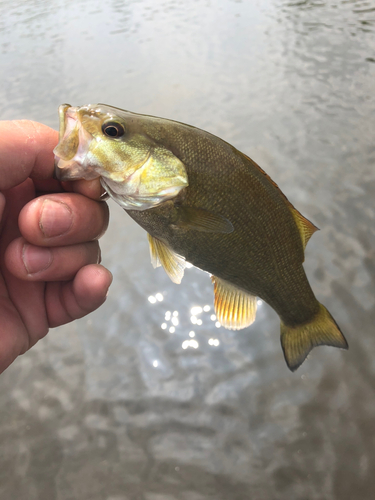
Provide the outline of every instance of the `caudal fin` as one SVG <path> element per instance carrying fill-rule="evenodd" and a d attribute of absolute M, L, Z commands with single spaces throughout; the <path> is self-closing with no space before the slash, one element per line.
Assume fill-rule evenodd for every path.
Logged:
<path fill-rule="evenodd" d="M 315 347 L 321 345 L 333 346 L 344 349 L 348 349 L 348 345 L 346 340 L 332 316 L 322 304 L 319 304 L 319 311 L 310 322 L 290 328 L 281 322 L 281 342 L 286 362 L 291 371 L 295 371 L 303 362 L 306 358 L 309 352 Z"/>

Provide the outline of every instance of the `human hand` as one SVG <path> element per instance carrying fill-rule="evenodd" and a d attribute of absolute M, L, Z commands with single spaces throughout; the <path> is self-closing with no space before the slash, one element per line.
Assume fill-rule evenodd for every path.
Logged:
<path fill-rule="evenodd" d="M 109 216 L 107 203 L 97 201 L 100 196 L 99 180 L 64 183 L 65 193 L 62 184 L 53 178 L 54 166 L 53 148 L 58 143 L 58 133 L 46 126 L 35 122 L 21 120 L 0 122 L 0 373 L 20 355 L 29 349 L 48 332 L 49 328 L 61 325 L 83 316 L 99 307 L 105 300 L 113 275 L 100 264 L 100 250 L 97 240 L 107 228 Z"/>

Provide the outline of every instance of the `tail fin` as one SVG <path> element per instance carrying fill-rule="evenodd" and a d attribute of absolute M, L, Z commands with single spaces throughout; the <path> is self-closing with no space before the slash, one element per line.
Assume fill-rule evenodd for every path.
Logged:
<path fill-rule="evenodd" d="M 346 340 L 332 316 L 322 304 L 319 304 L 319 311 L 310 322 L 290 328 L 281 322 L 281 342 L 286 362 L 291 371 L 295 371 L 303 362 L 311 350 L 315 347 L 321 345 L 325 345 L 332 346 L 344 349 L 348 349 L 348 345 Z"/>

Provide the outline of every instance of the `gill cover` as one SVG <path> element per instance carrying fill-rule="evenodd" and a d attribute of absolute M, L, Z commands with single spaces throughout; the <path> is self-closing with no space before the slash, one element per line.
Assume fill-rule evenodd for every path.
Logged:
<path fill-rule="evenodd" d="M 177 196 L 180 190 L 188 186 L 188 180 L 186 171 L 183 163 L 166 148 L 159 146 L 151 146 L 146 160 L 132 174 L 121 180 L 116 180 L 111 176 L 102 175 L 100 179 L 102 185 L 111 197 L 124 209 L 139 210 L 143 210 L 157 206 L 161 203 Z"/>

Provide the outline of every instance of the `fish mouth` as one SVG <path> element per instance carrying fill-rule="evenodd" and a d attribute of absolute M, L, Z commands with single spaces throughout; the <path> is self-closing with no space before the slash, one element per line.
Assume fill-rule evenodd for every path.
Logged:
<path fill-rule="evenodd" d="M 91 141 L 95 138 L 83 127 L 79 113 L 79 107 L 73 107 L 68 104 L 64 104 L 59 107 L 59 143 L 53 150 L 55 158 L 54 178 L 60 181 L 69 181 L 81 179 L 91 180 L 100 176 L 88 166 L 87 156 Z"/>

